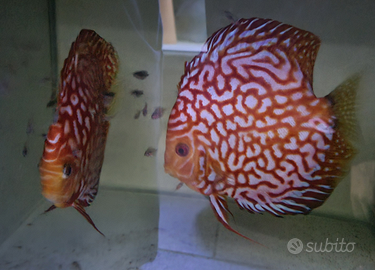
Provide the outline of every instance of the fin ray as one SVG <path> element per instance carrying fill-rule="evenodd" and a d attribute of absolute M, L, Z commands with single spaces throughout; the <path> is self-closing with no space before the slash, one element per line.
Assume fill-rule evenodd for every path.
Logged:
<path fill-rule="evenodd" d="M 336 127 L 345 138 L 354 141 L 358 138 L 358 126 L 356 114 L 357 106 L 357 90 L 359 86 L 359 83 L 361 76 L 360 74 L 355 74 L 346 80 L 338 86 L 329 94 L 325 97 L 333 104 L 333 110 L 334 114 L 337 119 L 337 127 Z"/>
<path fill-rule="evenodd" d="M 83 207 L 79 203 L 75 202 L 74 202 L 72 206 L 84 217 L 85 217 L 85 218 L 94 228 L 94 229 L 102 235 L 105 236 L 96 226 L 91 218 L 87 213 Z"/>
<path fill-rule="evenodd" d="M 57 208 L 55 205 L 50 206 L 47 210 L 46 210 L 42 213 L 45 213 L 49 212 Z"/>
<path fill-rule="evenodd" d="M 209 195 L 211 206 L 215 214 L 215 215 L 218 220 L 224 227 L 240 236 L 250 241 L 260 245 L 263 246 L 263 245 L 254 240 L 251 239 L 245 236 L 234 229 L 229 225 L 228 217 L 228 213 L 229 213 L 233 216 L 231 212 L 229 210 L 225 197 L 216 195 Z"/>

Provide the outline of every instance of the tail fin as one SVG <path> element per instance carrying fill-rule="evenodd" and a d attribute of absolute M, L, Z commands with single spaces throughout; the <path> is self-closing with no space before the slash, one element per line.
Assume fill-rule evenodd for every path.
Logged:
<path fill-rule="evenodd" d="M 74 201 L 73 206 L 81 215 L 85 217 L 85 218 L 94 228 L 94 229 L 102 235 L 105 236 L 96 226 L 90 216 L 88 215 L 83 207 L 83 206 L 76 202 L 75 203 Z"/>
<path fill-rule="evenodd" d="M 330 169 L 325 174 L 326 184 L 333 188 L 346 176 L 350 169 L 350 163 L 358 151 L 359 134 L 359 126 L 356 113 L 357 111 L 357 92 L 361 76 L 356 74 L 345 81 L 329 94 L 325 97 L 330 101 L 335 119 L 335 123 L 331 147 L 326 151 L 325 155 L 326 163 L 321 165 Z"/>
<path fill-rule="evenodd" d="M 358 123 L 356 114 L 357 108 L 357 91 L 361 77 L 360 74 L 356 74 L 351 77 L 342 83 L 334 90 L 325 97 L 329 99 L 333 106 L 333 111 L 336 118 L 336 125 L 335 129 L 339 131 L 341 135 L 352 143 L 358 139 Z"/>

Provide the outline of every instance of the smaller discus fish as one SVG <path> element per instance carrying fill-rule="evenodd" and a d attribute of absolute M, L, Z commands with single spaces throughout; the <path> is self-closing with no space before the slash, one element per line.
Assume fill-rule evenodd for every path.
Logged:
<path fill-rule="evenodd" d="M 148 112 L 147 107 L 147 103 L 145 103 L 145 105 L 143 109 L 142 108 L 142 112 L 143 116 L 146 116 Z"/>
<path fill-rule="evenodd" d="M 158 119 L 162 117 L 165 110 L 165 109 L 161 107 L 157 107 L 153 113 L 152 114 L 151 118 L 154 119 Z"/>
<path fill-rule="evenodd" d="M 154 156 L 157 150 L 158 149 L 152 148 L 154 147 L 150 147 L 145 151 L 144 156 L 145 156 L 149 157 Z"/>
<path fill-rule="evenodd" d="M 134 119 L 138 119 L 140 115 L 141 111 L 142 110 L 138 110 L 134 116 Z"/>
<path fill-rule="evenodd" d="M 138 79 L 142 80 L 146 78 L 148 75 L 149 77 L 149 73 L 147 71 L 143 70 L 142 71 L 138 71 L 133 73 L 133 76 Z"/>
<path fill-rule="evenodd" d="M 139 97 L 143 95 L 145 93 L 141 90 L 136 89 L 136 90 L 131 91 L 131 95 L 136 96 L 134 97 Z"/>

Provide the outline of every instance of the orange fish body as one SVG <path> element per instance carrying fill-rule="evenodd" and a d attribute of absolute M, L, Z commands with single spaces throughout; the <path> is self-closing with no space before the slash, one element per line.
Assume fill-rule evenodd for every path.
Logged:
<path fill-rule="evenodd" d="M 53 205 L 50 209 L 57 207 L 62 208 L 73 206 L 100 232 L 84 209 L 92 202 L 97 194 L 100 174 L 103 161 L 106 139 L 109 127 L 109 123 L 106 116 L 110 105 L 108 101 L 113 99 L 114 93 L 110 91 L 118 70 L 118 62 L 117 55 L 112 45 L 107 42 L 92 30 L 82 30 L 76 40 L 72 45 L 67 59 L 61 72 L 57 110 L 56 108 L 57 119 L 50 127 L 45 143 L 43 155 L 39 167 L 41 177 L 42 193 Z"/>
<path fill-rule="evenodd" d="M 326 97 L 318 98 L 314 95 L 312 88 L 313 67 L 320 44 L 319 38 L 312 33 L 269 19 L 242 19 L 214 33 L 206 42 L 206 49 L 185 65 L 185 73 L 181 78 L 177 100 L 171 112 L 168 124 L 165 157 L 165 171 L 178 179 L 192 189 L 210 198 L 211 205 L 218 219 L 225 227 L 239 234 L 229 226 L 226 198 L 232 197 L 241 208 L 253 213 L 269 212 L 277 216 L 292 214 L 306 214 L 323 203 L 349 169 L 349 163 L 356 152 L 351 141 L 355 136 L 355 117 L 354 113 L 355 93 L 359 78 L 355 76 L 344 83 Z"/>

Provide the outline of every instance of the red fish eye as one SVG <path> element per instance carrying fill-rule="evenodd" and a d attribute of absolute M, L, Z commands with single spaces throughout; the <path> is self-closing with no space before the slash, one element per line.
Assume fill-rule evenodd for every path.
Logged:
<path fill-rule="evenodd" d="M 187 156 L 189 152 L 189 148 L 188 145 L 187 145 L 183 143 L 179 143 L 179 145 L 178 143 L 175 149 L 176 153 L 180 156 L 183 157 Z"/>
<path fill-rule="evenodd" d="M 71 165 L 67 163 L 65 165 L 64 163 L 63 171 L 64 175 L 68 177 L 69 176 L 71 175 L 72 169 Z"/>

